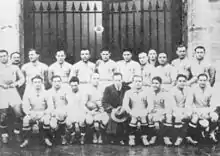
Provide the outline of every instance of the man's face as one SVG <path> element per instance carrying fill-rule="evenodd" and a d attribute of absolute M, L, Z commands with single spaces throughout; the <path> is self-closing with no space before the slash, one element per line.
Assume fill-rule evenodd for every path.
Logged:
<path fill-rule="evenodd" d="M 161 87 L 161 83 L 158 81 L 154 79 L 153 81 L 152 79 L 152 87 L 154 91 L 156 91 L 160 90 Z"/>
<path fill-rule="evenodd" d="M 179 77 L 177 81 L 177 84 L 176 84 L 178 88 L 182 89 L 186 86 L 186 82 L 187 82 L 186 78 L 183 77 Z"/>
<path fill-rule="evenodd" d="M 60 64 L 64 63 L 66 56 L 64 51 L 58 51 L 56 55 L 56 58 L 59 64 L 60 62 Z"/>
<path fill-rule="evenodd" d="M 145 65 L 148 61 L 148 57 L 146 53 L 140 53 L 139 56 L 139 61 L 141 65 Z"/>
<path fill-rule="evenodd" d="M 155 50 L 151 50 L 148 52 L 148 56 L 149 60 L 151 60 L 155 61 L 157 58 L 157 52 Z"/>
<path fill-rule="evenodd" d="M 101 54 L 101 59 L 106 62 L 107 61 L 110 59 L 110 52 L 108 51 L 102 51 Z"/>
<path fill-rule="evenodd" d="M 32 83 L 33 83 L 33 85 L 36 90 L 40 90 L 42 87 L 42 80 L 37 78 L 35 78 Z"/>
<path fill-rule="evenodd" d="M 99 74 L 96 73 L 92 75 L 91 80 L 91 84 L 94 86 L 98 86 L 99 82 L 100 79 Z"/>
<path fill-rule="evenodd" d="M 35 50 L 31 50 L 30 52 L 29 50 L 29 58 L 30 62 L 36 62 L 38 60 L 39 56 L 36 52 Z"/>
<path fill-rule="evenodd" d="M 127 62 L 131 60 L 132 56 L 131 52 L 129 51 L 124 51 L 123 54 L 123 59 Z"/>
<path fill-rule="evenodd" d="M 55 77 L 57 78 L 53 78 L 52 84 L 55 89 L 57 89 L 57 90 L 61 88 L 61 86 L 62 82 L 60 77 Z"/>
<path fill-rule="evenodd" d="M 186 57 L 186 48 L 184 47 L 178 47 L 177 50 L 177 54 L 180 59 L 182 59 Z"/>
<path fill-rule="evenodd" d="M 205 53 L 204 49 L 200 48 L 197 48 L 195 52 L 195 55 L 196 59 L 201 60 L 203 60 L 205 55 Z"/>
<path fill-rule="evenodd" d="M 122 79 L 121 75 L 117 75 L 113 77 L 114 83 L 117 87 L 118 86 L 122 85 Z"/>
<path fill-rule="evenodd" d="M 12 64 L 20 64 L 21 63 L 21 59 L 20 54 L 14 53 L 11 57 Z"/>
<path fill-rule="evenodd" d="M 134 77 L 133 82 L 135 88 L 137 89 L 141 89 L 142 85 L 143 81 L 142 83 L 142 78 L 140 77 Z"/>
<path fill-rule="evenodd" d="M 8 54 L 5 52 L 0 52 L 0 61 L 3 65 L 4 64 L 8 63 Z"/>
<path fill-rule="evenodd" d="M 81 53 L 81 60 L 85 62 L 87 62 L 88 61 L 90 57 L 90 53 L 89 50 L 82 50 Z"/>
<path fill-rule="evenodd" d="M 207 84 L 207 77 L 205 76 L 200 76 L 198 80 L 198 83 L 201 88 L 205 88 Z"/>
<path fill-rule="evenodd" d="M 159 64 L 162 65 L 166 64 L 167 62 L 167 55 L 165 53 L 161 53 L 160 55 L 159 53 L 158 60 Z"/>
<path fill-rule="evenodd" d="M 78 86 L 79 86 L 78 82 L 71 82 L 70 85 L 73 92 L 77 92 L 78 90 Z"/>

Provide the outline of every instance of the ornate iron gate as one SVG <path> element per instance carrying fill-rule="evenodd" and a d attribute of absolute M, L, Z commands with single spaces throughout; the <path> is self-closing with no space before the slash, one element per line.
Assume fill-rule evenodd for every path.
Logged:
<path fill-rule="evenodd" d="M 143 50 L 155 49 L 159 52 L 164 52 L 168 53 L 170 59 L 175 57 L 175 45 L 180 42 L 182 42 L 183 36 L 182 32 L 183 24 L 182 18 L 183 16 L 183 6 L 181 0 L 117 0 L 82 1 L 77 0 L 24 0 L 24 26 L 25 56 L 25 61 L 27 61 L 27 52 L 29 48 L 35 48 L 40 51 L 42 60 L 48 64 L 51 64 L 54 60 L 54 53 L 60 49 L 64 49 L 67 53 L 67 60 L 72 63 L 79 60 L 80 48 L 89 48 L 92 54 L 92 61 L 96 60 L 102 47 L 109 47 L 111 50 L 113 59 L 117 60 L 121 58 L 121 53 L 123 48 L 128 47 L 133 49 L 135 54 Z M 98 25 L 103 25 L 104 29 L 104 33 L 95 33 L 94 28 Z"/>

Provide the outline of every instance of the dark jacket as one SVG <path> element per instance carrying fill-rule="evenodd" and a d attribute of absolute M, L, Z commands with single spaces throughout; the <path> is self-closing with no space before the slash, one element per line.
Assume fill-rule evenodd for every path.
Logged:
<path fill-rule="evenodd" d="M 114 84 L 107 87 L 105 89 L 102 101 L 103 106 L 105 111 L 109 113 L 110 113 L 113 108 L 117 108 L 117 107 L 122 105 L 122 103 L 124 96 L 125 92 L 131 88 L 123 83 L 122 86 L 122 87 L 120 91 L 117 91 Z"/>

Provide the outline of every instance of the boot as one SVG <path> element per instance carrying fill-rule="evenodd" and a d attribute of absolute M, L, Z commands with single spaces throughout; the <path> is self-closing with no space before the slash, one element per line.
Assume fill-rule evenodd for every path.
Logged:
<path fill-rule="evenodd" d="M 14 132 L 15 139 L 17 142 L 21 142 L 22 140 L 20 133 L 20 131 L 15 129 Z"/>
<path fill-rule="evenodd" d="M 174 145 L 177 146 L 179 146 L 182 142 L 183 139 L 179 137 L 178 137 Z"/>
<path fill-rule="evenodd" d="M 52 142 L 47 138 L 44 139 L 46 145 L 49 147 L 53 146 L 52 145 Z"/>
<path fill-rule="evenodd" d="M 75 132 L 74 132 L 70 135 L 70 139 L 69 143 L 72 144 L 74 143 L 76 138 L 75 137 Z"/>
<path fill-rule="evenodd" d="M 3 133 L 2 136 L 2 143 L 7 144 L 9 140 L 9 136 L 8 133 Z"/>
<path fill-rule="evenodd" d="M 102 136 L 101 134 L 100 134 L 97 141 L 98 144 L 102 144 L 103 143 Z"/>
<path fill-rule="evenodd" d="M 142 138 L 142 142 L 144 146 L 148 146 L 149 144 L 148 139 L 147 141 L 147 137 L 148 136 L 144 135 L 140 138 Z"/>
<path fill-rule="evenodd" d="M 198 143 L 198 142 L 194 140 L 190 137 L 186 137 L 187 142 L 188 142 L 193 145 L 199 144 Z"/>
<path fill-rule="evenodd" d="M 85 134 L 81 134 L 80 143 L 82 145 L 84 145 L 85 141 Z"/>
<path fill-rule="evenodd" d="M 93 136 L 93 144 L 97 144 L 98 140 L 97 139 L 97 135 L 94 131 Z"/>
<path fill-rule="evenodd" d="M 129 138 L 129 143 L 128 141 L 129 146 L 135 146 L 135 136 L 134 135 L 130 135 Z"/>
<path fill-rule="evenodd" d="M 167 146 L 172 145 L 172 143 L 169 137 L 165 137 L 163 138 L 164 140 L 165 145 L 169 145 Z"/>
<path fill-rule="evenodd" d="M 25 139 L 21 145 L 20 143 L 20 148 L 24 148 L 25 147 L 29 144 L 29 140 L 27 139 Z"/>
<path fill-rule="evenodd" d="M 61 137 L 61 143 L 62 145 L 66 145 L 67 143 L 66 137 L 67 136 L 63 135 Z"/>
<path fill-rule="evenodd" d="M 153 136 L 149 142 L 150 146 L 151 145 L 155 144 L 157 137 L 155 136 Z"/>

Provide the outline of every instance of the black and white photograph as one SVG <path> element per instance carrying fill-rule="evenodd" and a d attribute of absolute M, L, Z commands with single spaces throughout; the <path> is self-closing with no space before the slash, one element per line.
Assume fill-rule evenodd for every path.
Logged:
<path fill-rule="evenodd" d="M 220 156 L 220 93 L 218 89 L 220 81 L 220 0 L 6 0 L 0 0 L 0 156 Z"/>

